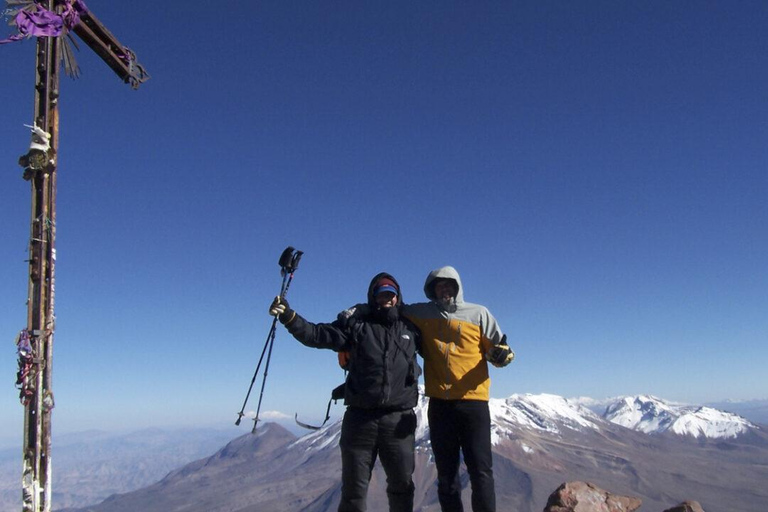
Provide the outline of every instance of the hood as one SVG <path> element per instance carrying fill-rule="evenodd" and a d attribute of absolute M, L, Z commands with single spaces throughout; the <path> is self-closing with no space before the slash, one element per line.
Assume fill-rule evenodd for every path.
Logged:
<path fill-rule="evenodd" d="M 436 301 L 436 298 L 433 292 L 433 282 L 437 279 L 452 279 L 458 284 L 458 290 L 456 298 L 456 304 L 463 303 L 463 288 L 460 277 L 456 269 L 451 266 L 444 266 L 429 273 L 425 282 L 424 291 L 427 298 L 431 301 Z"/>
<path fill-rule="evenodd" d="M 375 276 L 374 276 L 369 285 L 368 289 L 367 298 L 367 302 L 372 308 L 376 309 L 376 304 L 373 293 L 375 286 L 379 280 L 386 277 L 391 280 L 395 283 L 398 290 L 398 295 L 397 308 L 403 303 L 403 300 L 401 288 L 397 280 L 390 274 L 386 272 L 381 272 Z"/>

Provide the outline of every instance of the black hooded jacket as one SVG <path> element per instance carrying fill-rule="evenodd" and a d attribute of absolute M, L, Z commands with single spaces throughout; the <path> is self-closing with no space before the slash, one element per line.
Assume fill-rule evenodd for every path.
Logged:
<path fill-rule="evenodd" d="M 418 380 L 421 370 L 417 363 L 416 356 L 420 341 L 420 331 L 400 313 L 402 298 L 399 285 L 391 275 L 382 272 L 373 278 L 368 289 L 368 313 L 347 318 L 342 313 L 334 323 L 313 324 L 297 314 L 285 327 L 301 343 L 310 347 L 331 349 L 338 352 L 347 351 L 350 355 L 345 391 L 345 404 L 349 406 L 370 409 L 403 410 L 415 407 L 418 401 Z M 386 276 L 398 285 L 398 304 L 392 308 L 378 308 L 373 295 L 374 288 L 378 281 Z"/>

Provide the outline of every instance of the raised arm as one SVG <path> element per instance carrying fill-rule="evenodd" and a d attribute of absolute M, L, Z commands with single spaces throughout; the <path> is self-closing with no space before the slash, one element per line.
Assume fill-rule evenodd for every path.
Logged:
<path fill-rule="evenodd" d="M 308 347 L 333 350 L 338 352 L 347 349 L 351 338 L 351 331 L 339 320 L 332 323 L 312 323 L 302 317 L 292 310 L 286 299 L 277 296 L 270 306 L 269 311 L 270 315 L 275 316 L 284 325 L 291 335 L 301 343 Z"/>

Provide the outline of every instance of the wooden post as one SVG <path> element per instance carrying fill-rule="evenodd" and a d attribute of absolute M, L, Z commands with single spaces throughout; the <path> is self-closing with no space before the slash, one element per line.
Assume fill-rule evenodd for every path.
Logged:
<path fill-rule="evenodd" d="M 55 283 L 56 176 L 56 158 L 58 146 L 58 106 L 60 62 L 59 53 L 60 38 L 42 37 L 37 39 L 34 125 L 48 133 L 50 148 L 46 154 L 33 155 L 30 149 L 24 176 L 31 181 L 32 201 L 29 253 L 28 311 L 27 328 L 32 349 L 32 370 L 28 376 L 31 393 L 25 404 L 24 438 L 22 476 L 23 512 L 50 512 L 51 481 L 50 462 L 51 434 L 51 414 L 54 404 L 51 383 L 53 351 Z M 47 0 L 49 10 L 53 10 L 53 0 Z"/>
<path fill-rule="evenodd" d="M 24 424 L 22 476 L 22 512 L 51 512 L 51 414 L 55 403 L 52 389 L 53 347 L 55 326 L 56 200 L 57 160 L 59 136 L 59 113 L 58 109 L 62 36 L 37 38 L 36 54 L 35 109 L 34 113 L 33 142 L 28 153 L 21 157 L 19 162 L 24 168 L 24 178 L 31 183 L 31 219 L 29 249 L 28 314 L 26 331 L 31 349 L 29 370 L 22 378 L 22 399 L 25 411 Z M 136 88 L 149 77 L 130 51 L 121 45 L 92 14 L 83 10 L 78 24 L 72 28 L 123 80 Z M 64 6 L 54 0 L 41 0 L 36 3 L 52 12 L 61 12 Z"/>

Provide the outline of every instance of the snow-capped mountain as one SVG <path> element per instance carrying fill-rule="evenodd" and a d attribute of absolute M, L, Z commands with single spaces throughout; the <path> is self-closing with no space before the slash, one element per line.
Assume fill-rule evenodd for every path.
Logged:
<path fill-rule="evenodd" d="M 587 429 L 600 430 L 601 424 L 605 421 L 646 434 L 657 434 L 665 432 L 694 438 L 725 439 L 736 438 L 751 431 L 760 430 L 759 426 L 738 415 L 705 406 L 681 404 L 648 395 L 626 396 L 600 401 L 588 398 L 565 398 L 550 394 L 516 394 L 504 399 L 490 399 L 490 406 L 493 423 L 492 432 L 494 444 L 522 428 L 558 434 L 564 429 L 577 430 Z M 427 401 L 423 396 L 419 408 L 420 437 L 429 437 L 426 425 L 426 411 Z"/>
<path fill-rule="evenodd" d="M 558 435 L 564 429 L 576 430 L 589 429 L 597 431 L 605 420 L 586 407 L 559 396 L 550 394 L 515 394 L 505 399 L 490 399 L 489 405 L 492 423 L 492 443 L 496 445 L 507 439 L 512 438 L 521 429 Z M 337 442 L 340 434 L 340 419 L 336 424 L 336 428 L 332 425 L 298 439 L 296 445 L 308 450 L 320 450 L 330 443 Z M 417 448 L 423 450 L 429 449 L 430 435 L 427 416 L 429 399 L 423 394 L 423 387 L 415 410 L 417 417 L 416 444 Z"/>
<path fill-rule="evenodd" d="M 603 404 L 605 408 L 602 417 L 615 424 L 648 434 L 657 434 L 665 432 L 697 438 L 716 439 L 725 439 L 734 438 L 760 428 L 738 415 L 703 406 L 676 403 L 648 395 L 638 395 L 615 398 Z M 593 402 L 589 405 L 594 411 L 598 406 L 598 402 Z M 579 403 L 585 403 L 582 399 Z"/>
<path fill-rule="evenodd" d="M 761 429 L 740 416 L 707 407 L 680 404 L 647 395 L 616 398 L 604 401 L 582 398 L 569 399 L 550 394 L 514 394 L 506 399 L 490 399 L 492 442 L 494 446 L 517 444 L 518 449 L 528 453 L 532 448 L 521 439 L 521 435 L 552 436 L 559 438 L 568 435 L 589 433 L 604 434 L 618 426 L 644 434 L 654 435 L 667 432 L 684 438 L 689 437 L 712 440 L 733 439 Z M 296 440 L 294 446 L 306 452 L 320 451 L 339 442 L 341 420 Z M 416 446 L 419 452 L 430 454 L 430 434 L 427 418 L 428 398 L 424 396 L 422 387 L 419 402 L 415 410 L 417 417 Z"/>
<path fill-rule="evenodd" d="M 520 395 L 516 394 L 504 399 L 490 399 L 490 407 L 493 424 L 492 428 L 495 442 L 500 437 L 509 437 L 509 433 L 520 428 L 526 429 L 539 430 L 555 434 L 559 434 L 563 427 L 574 430 L 589 429 L 599 430 L 600 418 L 587 408 L 556 395 L 546 394 L 534 395 L 530 394 Z"/>
<path fill-rule="evenodd" d="M 646 434 L 668 433 L 705 439 L 732 439 L 762 428 L 737 415 L 704 406 L 694 406 L 672 402 L 648 395 L 628 396 L 602 400 L 587 398 L 566 398 L 551 394 L 515 394 L 503 399 L 490 399 L 490 408 L 492 423 L 492 444 L 497 445 L 518 435 L 520 430 L 558 435 L 566 431 L 603 431 L 608 423 Z M 416 445 L 418 449 L 429 450 L 429 428 L 427 418 L 428 400 L 422 387 L 418 405 L 415 410 L 417 417 Z M 334 429 L 330 427 L 305 436 L 295 442 L 308 449 L 321 449 L 340 435 L 339 428 Z"/>

